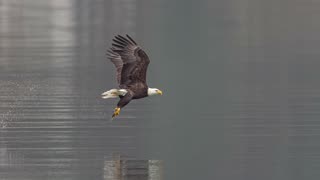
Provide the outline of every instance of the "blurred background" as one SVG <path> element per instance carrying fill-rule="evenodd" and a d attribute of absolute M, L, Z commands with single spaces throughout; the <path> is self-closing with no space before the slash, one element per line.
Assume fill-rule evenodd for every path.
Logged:
<path fill-rule="evenodd" d="M 260 180 L 318 180 L 320 176 L 320 115 L 319 52 L 320 38 L 319 3 L 312 0 L 297 1 L 281 0 L 182 0 L 178 1 L 164 0 L 54 0 L 48 1 L 20 0 L 0 0 L 0 180 L 56 180 L 67 179 L 88 180 L 132 179 L 205 180 L 217 179 Z M 151 59 L 148 71 L 148 85 L 163 90 L 164 96 L 151 97 L 131 102 L 114 122 L 109 121 L 117 100 L 102 100 L 99 94 L 116 86 L 114 65 L 105 57 L 106 49 L 110 47 L 112 37 L 118 34 L 130 34 L 144 49 Z"/>

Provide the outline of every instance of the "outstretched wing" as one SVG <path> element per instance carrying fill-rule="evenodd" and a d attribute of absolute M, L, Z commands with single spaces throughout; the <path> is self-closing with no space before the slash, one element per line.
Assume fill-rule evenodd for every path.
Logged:
<path fill-rule="evenodd" d="M 117 76 L 118 82 L 121 87 L 130 85 L 130 84 L 139 82 L 140 83 L 146 84 L 146 74 L 148 65 L 150 61 L 147 55 L 137 44 L 129 35 L 125 37 L 118 35 L 113 40 L 114 42 L 111 47 L 109 51 L 109 57 L 116 67 L 117 69 Z"/>

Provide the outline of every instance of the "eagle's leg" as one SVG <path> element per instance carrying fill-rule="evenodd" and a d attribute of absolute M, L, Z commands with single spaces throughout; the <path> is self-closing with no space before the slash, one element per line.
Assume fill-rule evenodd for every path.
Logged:
<path fill-rule="evenodd" d="M 121 110 L 121 108 L 123 108 L 125 106 L 131 101 L 132 97 L 131 93 L 128 93 L 124 96 L 120 96 L 120 100 L 117 105 L 117 107 L 116 107 L 112 116 L 112 118 L 113 118 L 119 115 Z"/>
<path fill-rule="evenodd" d="M 119 115 L 120 113 L 121 108 L 120 107 L 116 107 L 112 116 L 112 118 L 113 118 Z"/>

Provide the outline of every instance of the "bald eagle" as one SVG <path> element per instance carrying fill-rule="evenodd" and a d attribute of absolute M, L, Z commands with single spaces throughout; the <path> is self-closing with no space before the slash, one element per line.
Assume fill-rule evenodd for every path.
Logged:
<path fill-rule="evenodd" d="M 150 61 L 147 55 L 142 48 L 138 46 L 136 42 L 128 35 L 125 37 L 120 35 L 116 35 L 113 40 L 112 47 L 108 51 L 107 55 L 116 68 L 116 78 L 120 89 L 112 89 L 103 93 L 101 97 L 105 99 L 110 98 L 120 98 L 119 102 L 118 102 L 113 114 L 112 119 L 120 114 L 120 110 L 129 103 L 132 99 L 138 99 L 154 95 L 162 95 L 162 91 L 156 88 L 149 88 L 146 82 L 146 74 L 148 65 Z"/>

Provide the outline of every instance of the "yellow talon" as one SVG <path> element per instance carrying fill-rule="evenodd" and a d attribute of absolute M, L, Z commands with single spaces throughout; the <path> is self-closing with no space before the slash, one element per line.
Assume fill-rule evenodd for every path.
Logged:
<path fill-rule="evenodd" d="M 118 106 L 117 109 L 116 107 L 112 116 L 112 118 L 113 118 L 119 115 L 120 114 L 120 110 L 121 110 Z"/>

